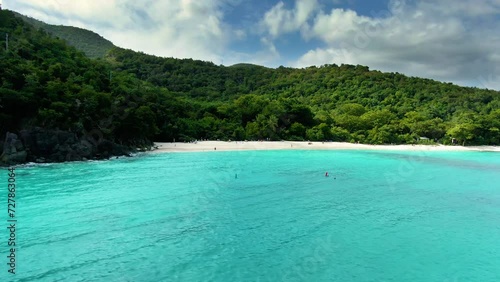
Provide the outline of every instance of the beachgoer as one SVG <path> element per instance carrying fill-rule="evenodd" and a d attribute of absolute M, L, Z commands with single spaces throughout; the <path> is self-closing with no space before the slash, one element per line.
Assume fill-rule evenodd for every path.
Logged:
<path fill-rule="evenodd" d="M 325 174 L 325 177 L 328 177 L 329 176 L 327 171 Z"/>

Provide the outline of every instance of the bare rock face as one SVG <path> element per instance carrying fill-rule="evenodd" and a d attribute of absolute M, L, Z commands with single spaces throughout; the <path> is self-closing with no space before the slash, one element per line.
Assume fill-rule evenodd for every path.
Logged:
<path fill-rule="evenodd" d="M 118 156 L 127 155 L 132 151 L 130 147 L 119 145 L 113 142 L 104 139 L 97 141 L 87 136 L 78 137 L 75 133 L 59 130 L 51 130 L 40 128 L 25 130 L 21 130 L 19 136 L 13 133 L 7 133 L 4 142 L 0 141 L 2 152 L 0 156 L 0 165 L 10 165 L 31 162 L 35 162 L 39 163 L 46 162 L 55 162 L 78 161 L 93 159 L 103 159 Z"/>
<path fill-rule="evenodd" d="M 89 140 L 84 136 L 80 138 L 74 133 L 58 130 L 49 130 L 38 128 L 21 131 L 22 139 L 29 153 L 28 157 L 28 161 L 35 161 L 39 162 L 43 160 L 46 162 L 80 161 L 84 159 L 91 159 L 100 158 L 98 151 L 98 147 L 99 143 L 94 140 Z"/>
<path fill-rule="evenodd" d="M 3 143 L 3 150 L 0 156 L 0 162 L 9 165 L 26 162 L 27 156 L 27 152 L 22 142 L 17 135 L 13 133 L 7 132 L 5 140 Z"/>
<path fill-rule="evenodd" d="M 22 130 L 20 133 L 22 141 L 28 153 L 27 161 L 44 162 L 60 162 L 72 160 L 81 160 L 73 151 L 72 146 L 79 142 L 76 134 L 69 132 L 58 130 L 47 130 L 39 128 L 28 130 Z"/>

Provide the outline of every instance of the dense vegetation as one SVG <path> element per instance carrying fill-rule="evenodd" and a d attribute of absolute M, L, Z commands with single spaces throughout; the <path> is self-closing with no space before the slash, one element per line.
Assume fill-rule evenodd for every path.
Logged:
<path fill-rule="evenodd" d="M 0 38 L 6 31 L 11 35 L 10 50 L 0 54 L 0 134 L 34 126 L 67 130 L 81 134 L 98 133 L 115 142 L 128 144 L 144 140 L 167 141 L 187 141 L 195 139 L 248 140 L 268 139 L 273 140 L 330 140 L 378 144 L 389 143 L 415 143 L 423 136 L 449 145 L 451 138 L 456 138 L 460 143 L 500 145 L 500 93 L 496 91 L 462 87 L 426 79 L 410 78 L 400 74 L 371 71 L 365 66 L 329 65 L 299 69 L 281 67 L 274 69 L 241 63 L 230 67 L 218 66 L 213 63 L 186 59 L 161 58 L 114 47 L 103 60 L 93 60 L 64 42 L 16 17 L 10 11 L 0 11 Z"/>
<path fill-rule="evenodd" d="M 37 29 L 42 29 L 56 37 L 58 37 L 66 41 L 70 45 L 83 52 L 90 58 L 102 58 L 114 47 L 113 43 L 94 32 L 88 30 L 75 27 L 58 25 L 51 25 L 35 19 L 16 13 L 14 14 Z"/>
<path fill-rule="evenodd" d="M 167 91 L 143 82 L 124 72 L 116 72 L 111 75 L 111 65 L 101 60 L 92 60 L 60 39 L 54 38 L 44 31 L 35 29 L 8 11 L 0 11 L 0 34 L 9 33 L 9 52 L 2 51 L 0 55 L 0 132 L 4 137 L 6 131 L 17 132 L 21 129 L 39 126 L 45 128 L 65 130 L 81 134 L 94 133 L 101 134 L 106 138 L 121 143 L 132 143 L 147 139 L 151 139 L 160 133 L 157 125 L 157 120 L 169 120 L 176 116 L 174 104 L 187 105 L 185 102 L 181 103 Z M 178 112 L 184 109 L 178 106 Z M 6 41 L 1 41 L 3 47 Z"/>

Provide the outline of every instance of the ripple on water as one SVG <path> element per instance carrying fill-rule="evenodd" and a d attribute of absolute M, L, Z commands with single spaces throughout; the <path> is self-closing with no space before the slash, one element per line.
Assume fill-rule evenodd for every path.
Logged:
<path fill-rule="evenodd" d="M 500 162 L 497 153 L 470 153 L 426 152 L 425 156 L 399 152 L 327 151 L 249 151 L 173 154 L 159 154 L 97 162 L 19 166 L 19 226 L 20 281 L 258 281 L 333 281 L 445 281 L 454 277 L 460 281 L 500 281 L 500 173 Z M 397 176 L 396 186 L 391 186 L 385 175 L 390 172 Z M 327 170 L 333 177 L 323 177 Z"/>

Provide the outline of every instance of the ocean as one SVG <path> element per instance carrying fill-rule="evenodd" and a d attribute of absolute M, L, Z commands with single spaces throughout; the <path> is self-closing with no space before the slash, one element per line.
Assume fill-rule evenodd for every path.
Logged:
<path fill-rule="evenodd" d="M 193 152 L 152 154 L 103 161 L 21 166 L 16 169 L 16 275 L 8 273 L 8 257 L 7 190 L 1 193 L 0 200 L 5 206 L 1 266 L 0 281 L 317 281 L 436 281 L 447 282 L 470 281 L 500 281 L 500 154 L 492 152 L 310 151 L 282 151 Z M 7 186 L 7 170 L 2 170 L 2 180 Z"/>

